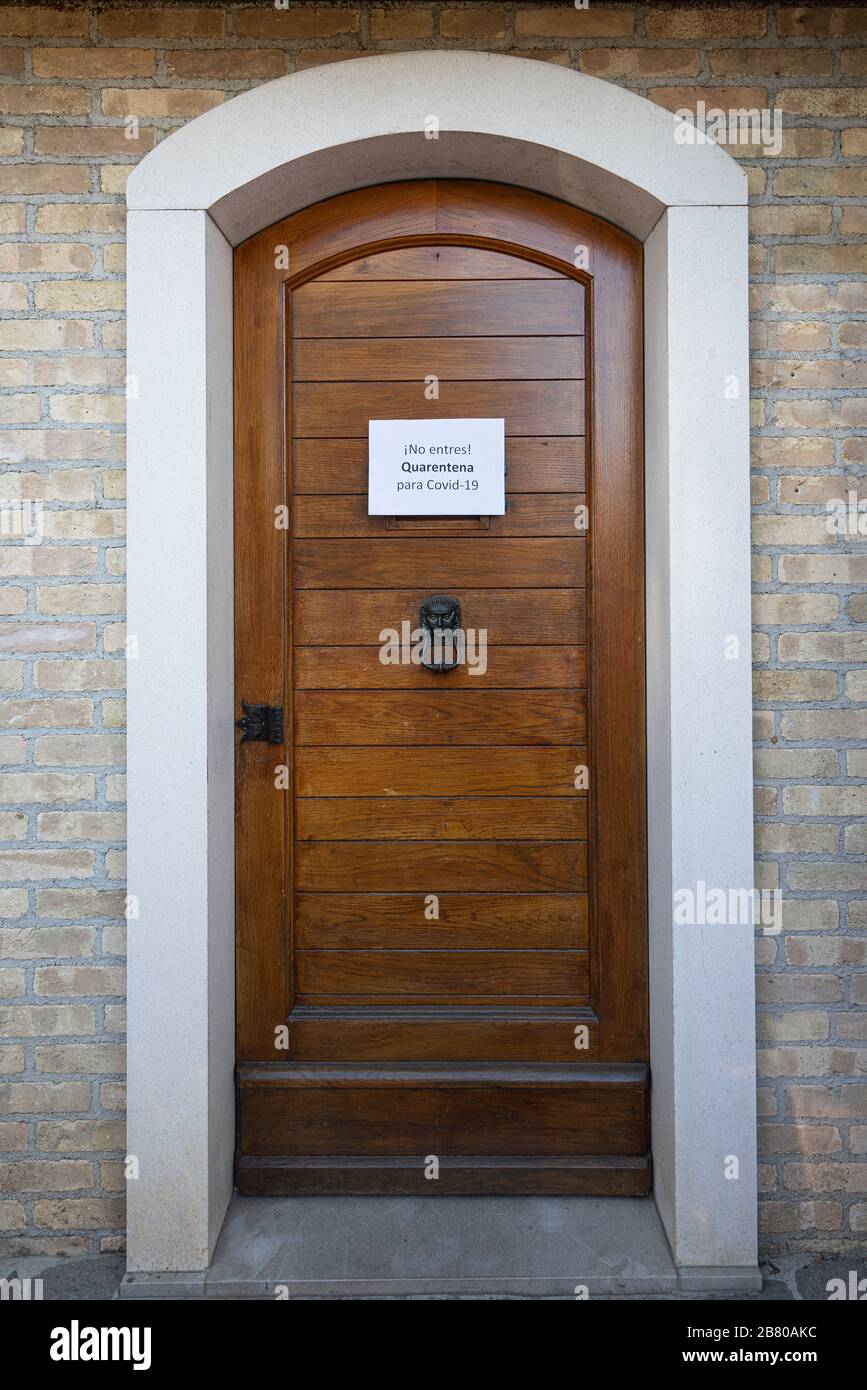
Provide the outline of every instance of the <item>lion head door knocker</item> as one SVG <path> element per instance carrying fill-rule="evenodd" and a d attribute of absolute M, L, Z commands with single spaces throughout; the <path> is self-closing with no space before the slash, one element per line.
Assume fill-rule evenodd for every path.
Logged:
<path fill-rule="evenodd" d="M 420 605 L 420 624 L 426 635 L 425 654 L 422 664 L 426 669 L 438 673 L 444 673 L 454 669 L 460 664 L 462 644 L 460 603 L 454 598 L 444 595 L 434 595 L 425 599 Z"/>

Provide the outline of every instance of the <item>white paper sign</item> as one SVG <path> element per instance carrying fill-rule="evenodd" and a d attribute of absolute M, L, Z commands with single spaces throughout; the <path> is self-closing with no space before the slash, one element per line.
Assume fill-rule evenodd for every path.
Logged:
<path fill-rule="evenodd" d="M 500 515 L 505 513 L 504 419 L 495 418 L 400 420 L 369 420 L 369 515 Z"/>

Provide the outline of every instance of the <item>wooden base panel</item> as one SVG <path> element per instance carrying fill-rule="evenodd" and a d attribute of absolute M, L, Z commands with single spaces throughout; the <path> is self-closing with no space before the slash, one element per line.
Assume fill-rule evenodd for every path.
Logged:
<path fill-rule="evenodd" d="M 431 1168 L 424 1155 L 395 1158 L 321 1158 L 313 1156 L 239 1157 L 236 1170 L 236 1189 L 243 1195 L 297 1196 L 338 1194 L 363 1196 L 384 1195 L 438 1196 L 473 1195 L 600 1196 L 647 1196 L 651 1189 L 651 1163 L 649 1154 L 636 1157 L 600 1156 L 567 1158 L 553 1157 L 532 1158 L 471 1156 L 440 1159 L 437 1179 L 425 1175 Z"/>

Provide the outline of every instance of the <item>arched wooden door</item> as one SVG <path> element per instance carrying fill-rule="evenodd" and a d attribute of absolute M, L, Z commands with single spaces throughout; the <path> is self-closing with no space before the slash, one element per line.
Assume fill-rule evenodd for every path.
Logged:
<path fill-rule="evenodd" d="M 528 191 L 467 181 L 416 181 L 365 189 L 311 207 L 262 232 L 236 250 L 236 718 L 245 702 L 282 709 L 285 742 L 239 741 L 237 787 L 238 1188 L 248 1193 L 640 1193 L 648 1191 L 641 285 L 641 246 L 605 222 Z M 507 504 L 504 516 L 368 516 L 367 437 L 370 419 L 504 418 Z M 417 627 L 421 600 L 440 593 L 459 599 L 464 627 L 487 634 L 486 668 L 435 674 L 412 662 L 382 663 L 383 632 Z"/>

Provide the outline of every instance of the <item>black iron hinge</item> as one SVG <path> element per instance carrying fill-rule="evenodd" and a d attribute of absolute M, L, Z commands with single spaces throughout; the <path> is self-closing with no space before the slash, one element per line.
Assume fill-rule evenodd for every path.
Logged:
<path fill-rule="evenodd" d="M 242 730 L 241 743 L 259 741 L 275 744 L 282 744 L 284 740 L 283 715 L 283 707 L 274 707 L 267 705 L 242 702 L 244 714 L 242 718 L 236 721 L 236 727 Z"/>

